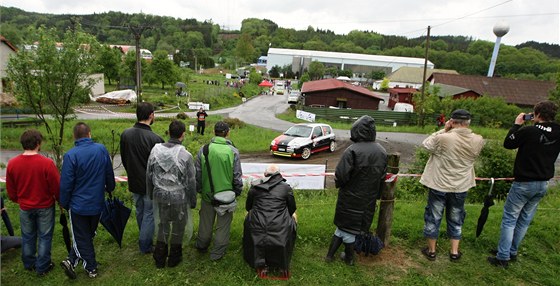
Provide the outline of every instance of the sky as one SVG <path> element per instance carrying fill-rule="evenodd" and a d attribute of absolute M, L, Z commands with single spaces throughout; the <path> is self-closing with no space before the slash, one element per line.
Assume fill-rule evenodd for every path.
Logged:
<path fill-rule="evenodd" d="M 501 40 L 502 44 L 515 45 L 529 41 L 553 44 L 560 44 L 560 0 L 421 0 L 389 0 L 383 1 L 361 0 L 283 0 L 279 1 L 231 0 L 91 0 L 84 1 L 68 0 L 2 0 L 1 6 L 16 7 L 29 12 L 57 14 L 88 14 L 115 11 L 126 13 L 141 13 L 185 19 L 192 18 L 202 21 L 209 20 L 227 30 L 239 30 L 243 19 L 250 18 L 267 19 L 276 23 L 279 27 L 300 30 L 310 27 L 333 31 L 338 34 L 346 34 L 353 30 L 371 31 L 386 35 L 396 35 L 414 38 L 426 35 L 427 27 L 432 26 L 430 35 L 442 35 L 465 36 L 493 42 L 497 39 L 493 32 L 494 26 L 499 23 L 509 25 L 509 31 Z"/>

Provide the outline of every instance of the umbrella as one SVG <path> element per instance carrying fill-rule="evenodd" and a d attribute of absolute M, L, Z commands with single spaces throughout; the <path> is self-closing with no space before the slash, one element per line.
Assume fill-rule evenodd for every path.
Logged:
<path fill-rule="evenodd" d="M 103 226 L 115 239 L 121 248 L 122 239 L 127 222 L 130 216 L 131 210 L 124 205 L 122 201 L 118 199 L 113 197 L 111 193 L 109 193 L 109 198 L 105 201 L 105 205 L 103 209 L 101 214 L 100 221 Z"/>
<path fill-rule="evenodd" d="M 61 207 L 61 212 L 59 220 L 59 222 L 62 227 L 63 238 L 65 243 L 66 248 L 68 253 L 70 253 L 71 247 L 70 233 L 69 231 L 67 219 L 63 209 Z"/>
<path fill-rule="evenodd" d="M 1 199 L 1 207 L 0 205 L 1 211 L 1 216 L 5 226 L 6 226 L 8 233 L 10 236 L 14 236 L 14 230 L 11 221 L 7 212 L 4 207 L 4 201 L 2 197 Z"/>
<path fill-rule="evenodd" d="M 273 85 L 272 83 L 266 80 L 264 80 L 257 86 L 266 87 L 272 87 Z"/>
<path fill-rule="evenodd" d="M 186 88 L 187 85 L 185 83 L 181 82 L 176 82 L 175 85 L 175 87 L 180 88 Z"/>
<path fill-rule="evenodd" d="M 477 239 L 480 235 L 487 220 L 489 212 L 489 208 L 494 205 L 494 196 L 492 193 L 493 188 L 494 184 L 494 178 L 491 178 L 491 184 L 490 189 L 484 200 L 484 205 L 482 209 L 479 217 L 478 220 L 476 232 Z"/>

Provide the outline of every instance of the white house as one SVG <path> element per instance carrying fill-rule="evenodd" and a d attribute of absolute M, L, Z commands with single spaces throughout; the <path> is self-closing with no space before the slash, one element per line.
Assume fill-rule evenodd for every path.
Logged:
<path fill-rule="evenodd" d="M 17 51 L 17 48 L 12 44 L 4 37 L 0 34 L 0 93 L 4 93 L 4 87 L 6 83 L 7 72 L 7 68 L 8 62 L 11 56 L 15 55 Z"/>

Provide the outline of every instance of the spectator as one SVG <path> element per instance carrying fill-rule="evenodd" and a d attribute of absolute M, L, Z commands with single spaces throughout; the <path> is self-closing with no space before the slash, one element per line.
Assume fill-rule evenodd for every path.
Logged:
<path fill-rule="evenodd" d="M 204 253 L 207 251 L 211 241 L 215 221 L 216 223 L 214 246 L 210 253 L 210 259 L 216 261 L 222 258 L 225 254 L 229 243 L 231 222 L 233 218 L 233 213 L 236 207 L 236 203 L 235 198 L 241 194 L 243 185 L 241 165 L 239 157 L 239 152 L 230 140 L 226 139 L 229 135 L 229 125 L 222 121 L 216 123 L 214 130 L 215 136 L 210 143 L 204 146 L 199 150 L 195 164 L 196 170 L 197 191 L 201 194 L 201 202 L 199 230 L 195 246 L 199 252 Z M 217 201 L 215 195 L 222 193 L 228 195 L 232 191 L 235 196 L 226 203 Z M 205 147 L 208 150 L 206 156 L 204 151 Z M 207 170 L 211 170 L 210 174 Z"/>
<path fill-rule="evenodd" d="M 450 248 L 449 256 L 451 261 L 458 261 L 462 255 L 459 249 L 459 245 L 462 234 L 462 227 L 466 213 L 464 209 L 464 204 L 468 190 L 476 185 L 475 180 L 474 163 L 484 145 L 483 138 L 479 135 L 475 134 L 469 129 L 471 116 L 467 110 L 457 109 L 451 115 L 451 119 L 446 122 L 444 128 L 432 134 L 421 143 L 431 153 L 420 181 L 424 185 L 430 190 L 424 216 L 425 223 L 424 228 L 424 235 L 427 239 L 428 246 L 422 249 L 422 253 L 429 260 L 433 262 L 436 258 L 436 244 L 439 234 L 439 229 L 445 208 L 447 224 L 447 234 L 450 239 Z"/>
<path fill-rule="evenodd" d="M 385 182 L 387 163 L 387 154 L 385 150 L 376 140 L 376 129 L 374 119 L 366 115 L 356 120 L 351 128 L 351 139 L 354 143 L 345 150 L 336 168 L 335 175 L 335 185 L 339 190 L 334 220 L 336 227 L 325 261 L 333 262 L 335 253 L 343 242 L 346 248 L 341 256 L 347 265 L 354 265 L 354 246 L 356 235 L 369 232 L 374 216 L 376 205 L 376 200 L 379 196 Z"/>
<path fill-rule="evenodd" d="M 264 174 L 265 178 L 253 182 L 246 201 L 246 209 L 248 213 L 245 219 L 243 240 L 244 258 L 247 263 L 261 273 L 266 273 L 269 268 L 276 268 L 281 270 L 286 278 L 289 277 L 289 267 L 296 238 L 296 223 L 293 217 L 296 210 L 296 204 L 291 187 L 281 175 L 278 166 L 269 164 Z"/>
<path fill-rule="evenodd" d="M 203 135 L 204 135 L 205 125 L 205 119 L 208 115 L 205 111 L 203 107 L 200 107 L 198 112 L 196 113 L 197 121 L 197 133 Z"/>
<path fill-rule="evenodd" d="M 97 263 L 93 241 L 104 204 L 104 192 L 111 193 L 115 187 L 115 180 L 110 156 L 106 148 L 102 144 L 94 143 L 91 137 L 91 129 L 87 124 L 80 122 L 74 126 L 73 133 L 76 145 L 64 155 L 60 188 L 60 202 L 63 208 L 68 210 L 71 227 L 71 233 L 73 240 L 73 246 L 67 259 L 61 262 L 61 266 L 70 279 L 77 279 L 75 269 L 79 262 L 83 260 L 83 267 L 91 279 L 97 277 Z"/>
<path fill-rule="evenodd" d="M 136 111 L 137 121 L 133 127 L 125 130 L 121 135 L 120 142 L 120 146 L 122 162 L 128 176 L 128 183 L 129 191 L 132 192 L 136 210 L 136 218 L 139 229 L 139 248 L 141 253 L 147 254 L 152 253 L 154 230 L 153 206 L 152 201 L 146 194 L 146 168 L 149 155 L 154 145 L 158 143 L 164 143 L 163 139 L 152 131 L 150 127 L 153 123 L 155 117 L 154 108 L 150 103 L 145 102 L 138 104 Z"/>
<path fill-rule="evenodd" d="M 519 247 L 536 212 L 539 202 L 547 194 L 548 182 L 555 174 L 555 162 L 560 152 L 560 126 L 554 122 L 558 108 L 552 101 L 542 101 L 535 105 L 533 114 L 520 113 L 516 118 L 504 141 L 504 147 L 508 149 L 518 149 L 514 165 L 514 181 L 509 191 L 504 207 L 498 246 L 495 257 L 488 257 L 489 263 L 496 266 L 507 267 L 510 261 L 516 261 Z M 534 125 L 522 127 L 524 121 L 533 120 Z"/>
<path fill-rule="evenodd" d="M 51 252 L 55 215 L 55 201 L 59 201 L 60 175 L 53 161 L 39 154 L 43 138 L 39 131 L 31 129 L 24 132 L 19 139 L 23 149 L 23 153 L 9 160 L 6 172 L 6 185 L 8 197 L 20 206 L 20 224 L 22 240 L 22 260 L 25 270 L 34 271 L 40 276 L 44 276 L 53 269 L 54 264 L 51 260 Z"/>
<path fill-rule="evenodd" d="M 182 259 L 182 243 L 188 221 L 191 222 L 188 238 L 192 236 L 192 221 L 190 208 L 196 208 L 196 185 L 194 161 L 192 155 L 181 145 L 185 135 L 185 124 L 177 120 L 173 120 L 169 126 L 169 132 L 170 138 L 168 142 L 156 144 L 152 150 L 148 161 L 146 177 L 147 177 L 147 193 L 154 202 L 154 207 L 156 227 L 156 245 L 153 255 L 157 268 L 164 268 L 167 260 L 167 267 L 173 267 L 179 264 Z"/>

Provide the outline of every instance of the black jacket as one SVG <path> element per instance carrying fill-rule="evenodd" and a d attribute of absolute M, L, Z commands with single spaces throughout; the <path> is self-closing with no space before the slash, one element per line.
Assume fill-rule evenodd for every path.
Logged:
<path fill-rule="evenodd" d="M 355 142 L 345 150 L 336 168 L 335 175 L 335 183 L 339 190 L 334 220 L 334 223 L 339 229 L 349 233 L 356 234 L 369 231 L 374 216 L 376 204 L 376 200 L 379 196 L 384 184 L 387 164 L 387 154 L 384 148 L 380 144 L 375 142 L 376 133 L 374 119 L 368 116 L 363 116 L 353 124 L 351 131 L 351 140 Z"/>
<path fill-rule="evenodd" d="M 509 131 L 504 141 L 504 147 L 508 149 L 514 149 L 518 148 L 514 166 L 514 176 L 516 181 L 546 181 L 554 176 L 554 165 L 560 151 L 560 125 L 553 122 L 544 122 L 529 126 L 521 127 L 521 125 L 514 125 Z"/>
<path fill-rule="evenodd" d="M 244 225 L 243 245 L 244 249 L 244 257 L 247 263 L 256 269 L 265 265 L 272 267 L 276 267 L 287 270 L 289 266 L 296 237 L 296 225 L 292 217 L 296 209 L 296 205 L 291 186 L 286 183 L 284 178 L 279 174 L 275 174 L 253 185 L 250 190 L 246 202 L 246 209 L 249 213 L 246 217 Z"/>
<path fill-rule="evenodd" d="M 137 122 L 132 128 L 128 128 L 121 134 L 120 143 L 121 160 L 126 171 L 127 171 L 129 190 L 134 193 L 142 195 L 146 195 L 146 173 L 147 163 L 151 150 L 156 143 L 164 143 L 164 141 L 161 137 L 154 133 L 148 125 Z"/>

